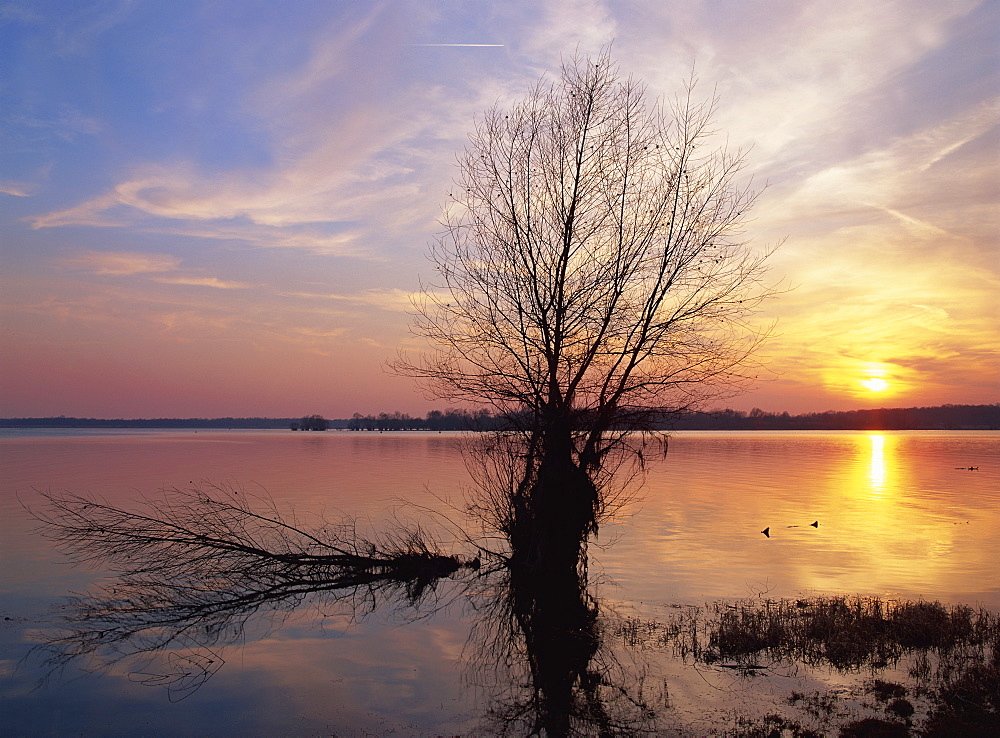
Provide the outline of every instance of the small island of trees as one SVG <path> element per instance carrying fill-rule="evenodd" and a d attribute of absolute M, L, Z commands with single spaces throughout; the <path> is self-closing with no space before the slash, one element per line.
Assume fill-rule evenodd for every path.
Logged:
<path fill-rule="evenodd" d="M 305 431 L 325 431 L 329 429 L 329 421 L 321 415 L 317 414 L 302 417 L 301 420 L 293 421 L 289 424 L 290 429 L 294 431 L 302 430 Z"/>
<path fill-rule="evenodd" d="M 413 417 L 408 414 L 399 412 L 363 415 L 356 412 L 347 423 L 347 429 L 354 431 L 412 431 L 416 430 L 433 431 L 461 431 L 474 430 L 478 431 L 495 430 L 501 427 L 501 419 L 484 409 L 473 411 L 463 409 L 449 408 L 443 411 L 439 410 L 430 410 L 425 418 Z"/>

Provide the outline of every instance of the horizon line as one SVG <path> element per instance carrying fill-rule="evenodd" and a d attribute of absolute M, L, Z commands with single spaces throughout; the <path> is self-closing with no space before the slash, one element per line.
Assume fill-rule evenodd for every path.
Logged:
<path fill-rule="evenodd" d="M 303 416 L 277 416 L 257 415 L 237 416 L 233 415 L 208 417 L 204 416 L 163 416 L 100 418 L 91 416 L 51 415 L 28 416 L 0 416 L 0 421 L 57 419 L 74 420 L 221 420 L 229 419 L 236 420 L 294 420 Z M 806 411 L 794 413 L 778 410 L 760 410 L 767 415 L 780 415 L 787 412 L 793 417 L 807 415 L 819 415 L 831 413 L 846 413 L 909 410 L 919 410 L 945 408 L 994 407 L 1000 406 L 1000 403 L 947 403 L 938 405 L 857 408 L 849 410 L 836 410 Z M 730 412 L 742 412 L 748 414 L 753 411 L 727 407 L 708 410 L 690 410 L 685 412 L 706 414 Z M 332 417 L 328 420 L 350 420 L 350 417 L 336 418 Z"/>

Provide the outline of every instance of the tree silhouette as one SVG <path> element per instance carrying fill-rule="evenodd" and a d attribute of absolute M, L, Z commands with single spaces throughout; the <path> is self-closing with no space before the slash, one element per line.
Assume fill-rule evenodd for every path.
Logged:
<path fill-rule="evenodd" d="M 752 377 L 751 353 L 764 335 L 748 323 L 757 304 L 772 291 L 763 284 L 767 251 L 757 252 L 743 239 L 741 227 L 756 195 L 740 181 L 744 155 L 710 147 L 715 101 L 695 102 L 692 83 L 670 107 L 649 103 L 642 84 L 622 76 L 606 51 L 593 60 L 577 57 L 564 64 L 558 82 L 541 82 L 522 100 L 508 109 L 493 106 L 478 122 L 459 164 L 460 172 L 440 237 L 430 248 L 436 274 L 415 302 L 415 331 L 434 347 L 419 359 L 399 358 L 394 370 L 417 378 L 433 398 L 490 405 L 525 437 L 523 453 L 534 462 L 519 492 L 522 518 L 530 521 L 539 537 L 583 538 L 596 530 L 604 503 L 591 475 L 622 449 L 625 431 L 651 429 L 664 412 L 688 407 L 706 397 L 728 394 Z"/>

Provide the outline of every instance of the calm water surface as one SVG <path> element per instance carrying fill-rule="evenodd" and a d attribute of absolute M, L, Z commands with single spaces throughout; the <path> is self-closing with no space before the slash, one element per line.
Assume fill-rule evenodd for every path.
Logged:
<path fill-rule="evenodd" d="M 770 590 L 775 596 L 795 596 L 804 592 L 880 594 L 977 603 L 1000 609 L 1000 583 L 995 564 L 1000 558 L 1000 434 L 967 432 L 823 433 L 680 433 L 671 439 L 667 460 L 652 470 L 634 514 L 613 531 L 622 537 L 605 558 L 609 572 L 632 597 L 645 600 L 675 597 L 730 597 Z M 769 527 L 770 539 L 759 532 Z"/>
<path fill-rule="evenodd" d="M 226 664 L 199 690 L 176 703 L 156 680 L 121 666 L 97 677 L 74 668 L 39 687 L 40 670 L 24 655 L 67 593 L 93 587 L 103 572 L 71 567 L 49 543 L 35 535 L 23 506 L 36 504 L 38 490 L 94 493 L 124 507 L 173 487 L 224 483 L 267 493 L 302 519 L 355 517 L 374 530 L 393 516 L 408 520 L 421 516 L 410 504 L 440 510 L 458 503 L 470 482 L 454 437 L 447 434 L 292 433 L 285 431 L 60 432 L 6 431 L 0 442 L 0 721 L 0 734 L 29 735 L 269 735 L 476 734 L 485 699 L 470 666 L 469 632 L 476 613 L 465 598 L 442 587 L 442 608 L 420 619 L 385 607 L 362 619 L 348 612 L 301 608 L 284 623 L 249 629 L 243 643 L 217 654 Z M 600 596 L 615 610 L 655 616 L 674 607 L 722 598 L 793 597 L 814 594 L 864 594 L 978 604 L 1000 611 L 1000 535 L 1000 432 L 679 433 L 671 438 L 667 458 L 651 469 L 637 503 L 601 529 L 590 570 Z M 696 722 L 696 705 L 724 699 L 668 667 L 677 718 Z"/>

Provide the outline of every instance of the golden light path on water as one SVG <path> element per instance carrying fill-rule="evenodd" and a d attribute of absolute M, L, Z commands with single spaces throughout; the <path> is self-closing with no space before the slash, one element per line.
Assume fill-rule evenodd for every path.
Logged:
<path fill-rule="evenodd" d="M 949 519 L 949 491 L 937 482 L 915 478 L 913 459 L 904 458 L 900 434 L 872 433 L 866 437 L 858 435 L 853 483 L 846 486 L 845 519 L 849 521 L 851 534 L 843 537 L 841 545 L 846 554 L 863 563 L 884 592 L 902 591 L 920 593 L 929 587 L 939 591 L 948 589 L 963 572 L 969 570 L 970 544 L 982 531 L 983 525 L 971 530 L 971 520 Z M 837 584 L 826 578 L 817 578 L 815 587 L 820 588 Z M 951 468 L 954 474 L 966 470 Z"/>
<path fill-rule="evenodd" d="M 620 528 L 608 528 L 602 535 L 621 536 L 602 558 L 621 587 L 636 592 L 635 598 L 646 602 L 755 595 L 864 594 L 1000 604 L 992 561 L 1000 552 L 993 533 L 998 523 L 994 464 L 985 465 L 998 457 L 995 441 L 983 435 L 892 432 L 677 434 L 671 441 L 667 461 L 652 470 L 637 507 Z M 986 459 L 980 469 L 968 470 L 978 459 Z"/>
<path fill-rule="evenodd" d="M 975 549 L 974 542 L 988 534 L 987 510 L 969 509 L 968 513 L 983 524 L 972 527 L 972 521 L 958 518 L 961 507 L 973 500 L 961 500 L 961 484 L 945 486 L 940 476 L 919 475 L 921 449 L 906 446 L 904 435 L 887 433 L 872 433 L 852 437 L 854 458 L 846 483 L 828 491 L 831 511 L 840 528 L 833 550 L 844 565 L 826 567 L 826 572 L 802 572 L 804 582 L 817 590 L 849 591 L 853 588 L 889 595 L 924 596 L 931 598 L 970 584 L 962 581 L 963 576 L 971 576 L 981 555 Z M 950 472 L 955 483 L 963 479 L 954 465 L 949 469 L 936 468 L 937 473 Z"/>
<path fill-rule="evenodd" d="M 870 456 L 870 468 L 869 475 L 870 487 L 873 494 L 884 492 L 886 474 L 884 449 L 885 443 L 885 436 L 880 433 L 873 433 L 869 437 L 871 443 Z"/>

